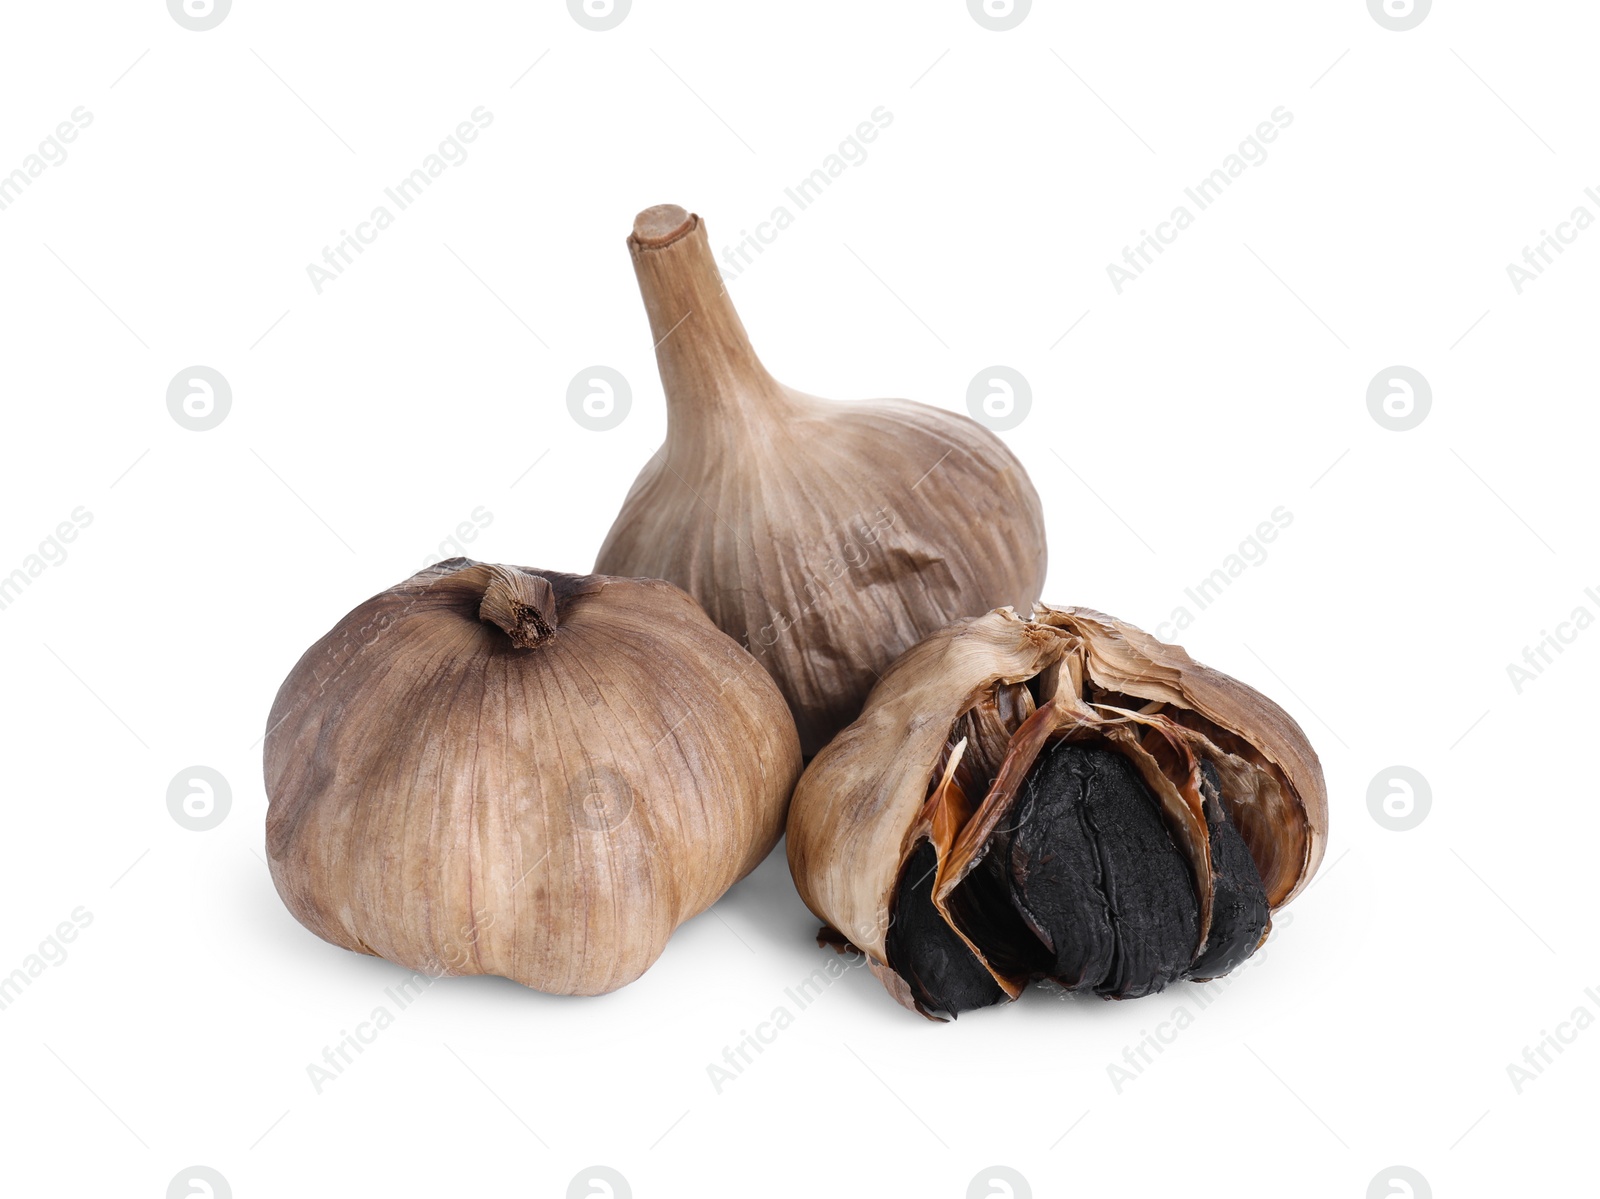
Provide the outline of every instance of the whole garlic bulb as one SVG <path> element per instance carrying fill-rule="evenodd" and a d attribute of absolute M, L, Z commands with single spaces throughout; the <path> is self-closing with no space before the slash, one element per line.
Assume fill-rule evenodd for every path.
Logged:
<path fill-rule="evenodd" d="M 680 590 L 659 580 L 572 576 L 456 559 L 431 567 L 360 605 L 303 655 L 278 692 L 265 741 L 268 853 L 273 880 L 290 911 L 308 928 L 332 943 L 435 975 L 494 974 L 555 994 L 598 994 L 642 975 L 680 923 L 705 909 L 764 858 L 777 840 L 801 759 L 794 725 L 772 680 Z"/>
<path fill-rule="evenodd" d="M 1119 998 L 1150 994 L 1179 979 L 1223 975 L 1253 953 L 1269 931 L 1271 913 L 1306 887 L 1321 860 L 1327 836 L 1327 793 L 1317 756 L 1296 721 L 1268 698 L 1134 627 L 1088 609 L 1039 606 L 1028 620 L 1007 609 L 956 623 L 916 645 L 887 671 L 860 716 L 810 763 L 795 791 L 787 827 L 789 861 L 799 894 L 835 938 L 852 942 L 896 1000 L 923 1013 L 963 1011 L 1016 997 L 1031 978 Z"/>
<path fill-rule="evenodd" d="M 1041 503 L 1022 466 L 996 436 L 965 416 L 903 400 L 837 403 L 808 396 L 777 383 L 760 364 L 722 282 L 701 219 L 669 204 L 639 214 L 629 244 L 654 339 L 669 415 L 667 441 L 639 474 L 596 560 L 597 572 L 667 578 L 697 598 L 719 627 L 746 646 L 777 680 L 794 714 L 805 754 L 812 755 L 857 714 L 880 671 L 914 643 L 952 620 L 1007 605 L 1031 608 L 1045 580 L 1046 550 Z"/>

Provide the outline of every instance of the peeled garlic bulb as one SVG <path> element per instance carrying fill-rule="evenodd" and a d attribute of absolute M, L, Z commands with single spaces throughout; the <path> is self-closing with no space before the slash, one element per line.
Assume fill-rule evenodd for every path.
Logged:
<path fill-rule="evenodd" d="M 801 761 L 794 725 L 772 680 L 681 591 L 662 581 L 565 575 L 456 559 L 429 568 L 357 607 L 305 654 L 278 691 L 265 743 L 269 866 L 280 895 L 297 919 L 329 942 L 433 975 L 494 974 L 555 994 L 597 994 L 630 983 L 657 958 L 677 925 L 708 907 L 775 845 Z"/>
<path fill-rule="evenodd" d="M 1271 914 L 1307 885 L 1322 858 L 1327 834 L 1327 794 L 1318 759 L 1296 721 L 1265 696 L 1132 626 L 1088 609 L 1040 607 L 1026 620 L 1007 608 L 956 623 L 921 642 L 890 667 L 861 715 L 811 762 L 796 789 L 787 826 L 789 862 L 800 896 L 831 930 L 863 950 L 873 971 L 900 1002 L 925 1014 L 959 1012 L 1015 998 L 1032 978 L 1123 999 L 1153 993 L 1180 978 L 1215 978 L 1247 959 L 1269 932 Z"/>
<path fill-rule="evenodd" d="M 596 560 L 598 573 L 666 578 L 694 595 L 718 626 L 743 644 L 776 679 L 794 714 L 805 754 L 813 754 L 856 715 L 878 676 L 902 651 L 952 620 L 1008 604 L 1030 609 L 1044 583 L 1046 552 L 1041 504 L 1020 463 L 995 436 L 965 416 L 903 400 L 839 403 L 808 396 L 777 383 L 758 361 L 716 268 L 702 221 L 674 205 L 641 212 L 629 244 L 650 324 L 668 408 L 667 441 L 640 473 Z"/>

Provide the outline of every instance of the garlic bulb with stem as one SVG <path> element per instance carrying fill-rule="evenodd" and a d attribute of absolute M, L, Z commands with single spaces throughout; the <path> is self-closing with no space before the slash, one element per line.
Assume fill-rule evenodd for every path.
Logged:
<path fill-rule="evenodd" d="M 765 857 L 778 839 L 801 757 L 793 722 L 773 681 L 682 592 L 664 581 L 569 575 L 456 559 L 441 562 L 355 608 L 304 655 L 278 691 L 265 742 L 268 859 L 278 892 L 297 919 L 329 942 L 434 975 L 495 974 L 556 994 L 596 994 L 618 988 L 645 972 L 678 924 L 707 908 Z"/>
<path fill-rule="evenodd" d="M 860 717 L 809 764 L 795 792 L 787 828 L 789 865 L 802 899 L 828 925 L 827 936 L 856 944 L 892 995 L 923 1014 L 968 1010 L 1016 997 L 1032 978 L 1119 998 L 1150 994 L 1179 979 L 1223 975 L 1250 955 L 1270 930 L 1270 914 L 1306 887 L 1322 857 L 1327 834 L 1327 794 L 1317 756 L 1296 721 L 1265 696 L 1134 627 L 1088 609 L 1039 606 L 1028 619 L 1007 608 L 953 624 L 917 645 L 887 670 Z"/>
<path fill-rule="evenodd" d="M 702 220 L 681 208 L 665 204 L 639 214 L 629 245 L 649 321 L 668 410 L 667 440 L 639 474 L 598 556 L 597 572 L 666 578 L 694 595 L 721 628 L 743 644 L 777 680 L 795 716 L 805 754 L 813 754 L 856 714 L 880 672 L 909 646 L 950 621 L 1006 604 L 1030 608 L 1045 580 L 1046 551 L 1041 504 L 1022 466 L 995 435 L 965 416 L 904 400 L 831 402 L 800 393 L 775 381 L 759 361 L 717 270 Z"/>

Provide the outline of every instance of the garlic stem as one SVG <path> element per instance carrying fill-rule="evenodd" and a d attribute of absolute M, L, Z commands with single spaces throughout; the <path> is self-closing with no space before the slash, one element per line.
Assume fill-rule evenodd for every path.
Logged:
<path fill-rule="evenodd" d="M 480 619 L 494 623 L 506 633 L 515 647 L 521 649 L 535 648 L 553 636 L 557 623 L 555 596 L 550 583 L 544 578 L 501 565 L 485 566 L 490 576 L 479 610 Z"/>
<path fill-rule="evenodd" d="M 628 242 L 650 324 L 668 408 L 670 441 L 686 446 L 753 421 L 763 421 L 788 403 L 781 386 L 767 372 L 754 351 L 715 262 L 701 218 L 676 205 L 659 205 L 640 212 Z"/>

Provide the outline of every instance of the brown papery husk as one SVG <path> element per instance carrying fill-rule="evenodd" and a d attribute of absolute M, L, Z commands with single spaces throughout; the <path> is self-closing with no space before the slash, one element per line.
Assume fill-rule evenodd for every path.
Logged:
<path fill-rule="evenodd" d="M 1220 743 L 1231 752 L 1266 770 L 1258 771 L 1255 786 L 1225 795 L 1229 810 L 1259 868 L 1270 905 L 1275 909 L 1292 899 L 1308 883 L 1321 862 L 1326 846 L 1327 793 L 1319 760 L 1299 724 L 1273 700 L 1227 675 L 1196 662 L 1180 647 L 1163 643 L 1134 626 L 1088 608 L 1055 609 L 1040 605 L 1034 618 L 1076 634 L 1084 642 L 1089 680 L 1102 689 L 1173 705 L 1172 720 Z"/>
<path fill-rule="evenodd" d="M 982 857 L 1036 756 L 1050 738 L 1102 741 L 1127 756 L 1155 795 L 1175 840 L 1194 872 L 1202 922 L 1199 954 L 1210 926 L 1212 881 L 1199 769 L 1202 756 L 1217 764 L 1231 812 L 1267 886 L 1269 905 L 1279 907 L 1303 887 L 1320 861 L 1326 834 L 1326 793 L 1319 762 L 1300 728 L 1280 707 L 1239 681 L 1193 662 L 1185 652 L 1091 609 L 1040 607 L 1028 621 L 1007 608 L 954 624 L 926 639 L 894 663 L 872 693 L 860 717 L 813 760 L 797 786 L 788 821 L 788 856 L 799 892 L 814 914 L 855 941 L 899 1001 L 915 1008 L 908 987 L 891 982 L 884 943 L 901 868 L 917 842 L 919 821 L 938 767 L 947 762 L 953 738 L 994 729 L 1001 688 L 1029 682 L 1041 706 L 1027 719 L 1011 706 L 1013 732 L 1001 768 L 977 771 L 986 793 L 939 859 L 935 903 L 964 940 L 968 935 L 949 917 L 951 896 Z M 974 946 L 974 952 L 1011 995 L 1012 988 Z"/>
<path fill-rule="evenodd" d="M 792 720 L 772 680 L 681 591 L 662 581 L 566 575 L 452 558 L 359 605 L 303 656 L 278 691 L 265 742 L 268 861 L 278 892 L 297 919 L 329 942 L 434 975 L 495 974 L 553 993 L 596 995 L 635 979 L 657 958 L 675 927 L 706 908 L 761 861 L 778 839 L 801 756 Z"/>
<path fill-rule="evenodd" d="M 817 755 L 796 789 L 788 827 L 787 856 L 798 891 L 810 909 L 846 936 L 879 965 L 886 965 L 885 943 L 894 889 L 901 867 L 914 844 L 914 827 L 925 803 L 934 772 L 955 721 L 996 684 L 1026 682 L 1067 651 L 1067 640 L 1053 630 L 1026 622 L 1009 608 L 958 622 L 917 644 L 887 669 L 859 718 Z"/>

